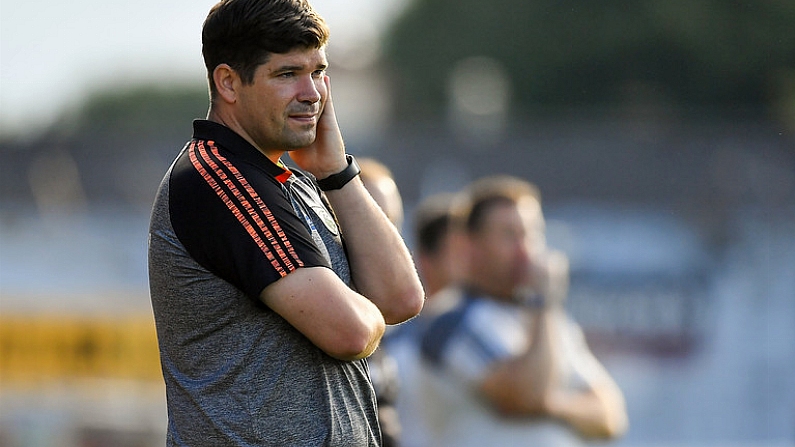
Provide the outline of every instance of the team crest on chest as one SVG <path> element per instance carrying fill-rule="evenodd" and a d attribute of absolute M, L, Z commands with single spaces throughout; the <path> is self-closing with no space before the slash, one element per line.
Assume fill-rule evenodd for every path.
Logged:
<path fill-rule="evenodd" d="M 328 230 L 332 235 L 339 236 L 339 230 L 335 219 L 329 211 L 320 200 L 317 192 L 312 189 L 307 185 L 299 181 L 292 182 L 293 191 L 302 197 L 304 203 L 310 207 L 312 211 Z"/>

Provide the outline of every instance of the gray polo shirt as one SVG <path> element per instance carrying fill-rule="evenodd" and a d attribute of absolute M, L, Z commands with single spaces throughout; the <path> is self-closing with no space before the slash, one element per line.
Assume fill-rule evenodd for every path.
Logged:
<path fill-rule="evenodd" d="M 349 285 L 350 272 L 335 217 L 311 175 L 273 163 L 236 133 L 217 123 L 197 119 L 194 123 L 194 136 L 178 156 L 162 180 L 152 211 L 149 238 L 149 267 L 151 299 L 155 317 L 168 404 L 168 446 L 379 446 L 380 438 L 375 399 L 365 360 L 346 362 L 329 357 L 257 298 L 263 288 L 300 267 L 321 266 L 330 268 Z"/>

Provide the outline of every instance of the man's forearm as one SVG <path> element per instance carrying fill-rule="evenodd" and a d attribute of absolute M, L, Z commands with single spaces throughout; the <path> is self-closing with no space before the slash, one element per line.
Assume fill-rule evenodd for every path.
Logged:
<path fill-rule="evenodd" d="M 327 196 L 337 216 L 345 241 L 354 282 L 358 291 L 376 304 L 379 308 L 388 324 L 397 324 L 418 314 L 422 307 L 424 297 L 424 293 L 409 251 L 399 233 L 369 194 L 359 178 L 355 178 L 339 190 L 326 191 Z"/>
<path fill-rule="evenodd" d="M 582 435 L 589 438 L 613 438 L 622 434 L 626 429 L 627 424 L 623 405 L 618 405 L 601 396 L 596 391 L 570 391 L 560 390 L 551 396 L 548 402 L 550 414 L 565 421 Z"/>

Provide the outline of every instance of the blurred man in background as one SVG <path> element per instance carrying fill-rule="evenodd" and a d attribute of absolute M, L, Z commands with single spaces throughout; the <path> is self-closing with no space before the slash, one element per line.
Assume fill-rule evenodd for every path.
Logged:
<path fill-rule="evenodd" d="M 452 193 L 437 193 L 426 198 L 418 205 L 414 213 L 414 258 L 428 298 L 432 297 L 437 293 L 456 281 L 460 274 L 460 254 L 457 250 L 457 234 L 452 226 L 451 217 L 451 211 L 457 195 Z"/>
<path fill-rule="evenodd" d="M 456 280 L 456 239 L 451 222 L 451 209 L 456 195 L 449 193 L 439 193 L 426 198 L 415 208 L 413 216 L 414 257 L 426 292 L 426 302 L 433 302 L 439 292 Z M 401 438 L 403 447 L 429 447 L 429 433 L 423 410 L 426 406 L 427 397 L 418 383 L 418 367 L 420 359 L 418 347 L 418 335 L 425 321 L 422 315 L 391 329 L 384 338 L 383 348 L 396 360 L 401 385 L 395 404 L 401 423 L 404 427 Z"/>
<path fill-rule="evenodd" d="M 581 446 L 587 439 L 606 439 L 621 435 L 627 429 L 627 417 L 622 393 L 604 368 L 589 351 L 580 328 L 566 314 L 562 306 L 568 288 L 568 262 L 564 255 L 547 249 L 540 195 L 533 185 L 515 177 L 495 176 L 476 181 L 467 190 L 455 213 L 456 226 L 463 232 L 466 265 L 461 285 L 446 290 L 430 301 L 422 318 L 430 319 L 421 336 L 421 348 L 424 365 L 421 384 L 427 406 L 425 416 L 432 433 L 429 445 L 436 447 L 495 446 Z"/>
<path fill-rule="evenodd" d="M 357 160 L 361 170 L 360 176 L 364 184 L 368 191 L 397 229 L 402 232 L 402 227 L 404 220 L 404 210 L 402 197 L 391 170 L 384 164 L 373 158 L 364 157 Z"/>

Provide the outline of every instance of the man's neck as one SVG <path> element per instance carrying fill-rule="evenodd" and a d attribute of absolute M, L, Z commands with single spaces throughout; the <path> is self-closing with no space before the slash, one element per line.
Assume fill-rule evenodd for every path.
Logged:
<path fill-rule="evenodd" d="M 266 151 L 261 148 L 257 144 L 245 130 L 233 114 L 224 113 L 211 105 L 206 119 L 223 125 L 235 132 L 251 144 L 255 148 L 271 160 L 274 164 L 278 164 L 280 159 L 284 153 L 284 151 Z"/>

